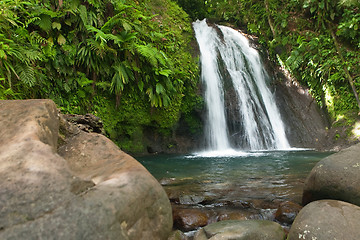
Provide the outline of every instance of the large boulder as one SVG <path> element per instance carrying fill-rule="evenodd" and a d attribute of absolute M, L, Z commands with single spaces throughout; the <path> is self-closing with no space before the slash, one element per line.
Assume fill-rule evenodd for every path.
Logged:
<path fill-rule="evenodd" d="M 0 239 L 167 239 L 171 231 L 172 223 L 171 206 L 164 190 L 145 168 L 134 159 L 120 150 L 108 139 L 102 135 L 77 131 L 75 127 L 63 135 L 62 144 L 57 154 L 57 143 L 59 124 L 59 118 L 55 104 L 50 100 L 28 100 L 24 101 L 0 101 L 0 139 Z"/>
<path fill-rule="evenodd" d="M 360 218 L 360 207 L 346 202 L 334 200 L 321 200 L 319 201 L 311 202 L 302 209 L 297 216 L 291 228 L 288 236 L 288 240 L 296 240 L 300 239 L 307 240 L 324 240 L 335 239 L 358 240 L 360 236 L 360 230 L 359 226 Z"/>
<path fill-rule="evenodd" d="M 271 221 L 265 220 L 228 220 L 226 221 L 222 221 L 210 224 L 203 228 L 198 231 L 195 236 L 193 240 L 205 240 L 209 239 L 214 240 L 228 240 L 232 239 L 241 240 L 270 240 L 281 240 L 285 239 L 285 233 L 282 228 L 279 224 Z"/>
<path fill-rule="evenodd" d="M 305 182 L 303 196 L 303 205 L 304 205 L 312 201 L 323 199 L 331 199 L 340 200 L 355 204 L 360 206 L 360 143 L 351 147 L 329 156 L 319 161 L 309 174 Z"/>

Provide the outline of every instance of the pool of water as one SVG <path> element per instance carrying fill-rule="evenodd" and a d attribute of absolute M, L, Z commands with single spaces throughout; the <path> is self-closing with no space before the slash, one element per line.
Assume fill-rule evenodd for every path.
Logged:
<path fill-rule="evenodd" d="M 307 175 L 319 160 L 331 154 L 328 152 L 321 152 L 302 150 L 295 151 L 274 151 L 252 152 L 234 152 L 221 154 L 212 152 L 186 155 L 155 155 L 143 157 L 138 157 L 137 160 L 145 166 L 162 184 L 170 197 L 178 198 L 182 196 L 197 196 L 206 199 L 213 204 L 219 203 L 239 201 L 249 201 L 257 199 L 272 201 L 276 200 L 280 201 L 284 201 L 288 200 L 301 203 L 302 187 Z"/>

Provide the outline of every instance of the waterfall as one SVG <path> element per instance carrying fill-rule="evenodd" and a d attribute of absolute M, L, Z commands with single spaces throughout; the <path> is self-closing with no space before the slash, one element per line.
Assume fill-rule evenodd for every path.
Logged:
<path fill-rule="evenodd" d="M 248 39 L 239 32 L 231 28 L 219 25 L 209 26 L 205 20 L 193 22 L 196 37 L 200 50 L 201 74 L 201 78 L 205 88 L 205 100 L 207 109 L 206 136 L 207 143 L 209 150 L 213 150 L 220 151 L 233 148 L 240 148 L 246 150 L 286 149 L 290 148 L 285 132 L 285 128 L 273 95 L 268 86 L 269 77 L 262 65 L 260 57 L 257 51 L 250 46 Z M 237 119 L 236 123 L 229 123 L 230 114 L 233 119 Z M 236 106 L 231 107 L 232 111 L 226 107 L 236 103 Z"/>

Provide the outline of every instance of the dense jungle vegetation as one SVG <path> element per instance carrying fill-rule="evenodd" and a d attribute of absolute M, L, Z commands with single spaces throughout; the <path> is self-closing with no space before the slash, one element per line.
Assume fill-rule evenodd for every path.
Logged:
<path fill-rule="evenodd" d="M 124 150 L 132 152 L 145 152 L 144 133 L 148 131 L 167 139 L 168 148 L 172 146 L 171 140 L 180 120 L 186 123 L 191 134 L 201 133 L 201 121 L 193 113 L 202 108 L 202 99 L 199 95 L 199 72 L 191 21 L 207 17 L 213 21 L 230 24 L 259 37 L 259 42 L 269 50 L 270 58 L 291 73 L 294 78 L 310 88 L 311 92 L 322 107 L 326 108 L 334 120 L 344 117 L 348 124 L 353 124 L 360 107 L 358 94 L 360 87 L 360 4 L 358 0 L 181 0 L 174 1 L 168 0 L 57 0 L 27 1 L 5 0 L 0 2 L 0 99 L 52 98 L 64 113 L 82 114 L 90 112 L 102 118 L 108 135 Z"/>
<path fill-rule="evenodd" d="M 198 64 L 191 55 L 190 42 L 193 38 L 190 20 L 185 12 L 174 2 L 163 0 L 122 1 L 116 0 L 26 1 L 6 0 L 0 2 L 0 99 L 52 98 L 64 113 L 82 114 L 91 112 L 101 117 L 108 135 L 124 149 L 133 152 L 144 151 L 143 132 L 147 128 L 166 136 L 170 136 L 181 115 L 186 116 L 202 98 L 195 95 L 198 78 Z M 188 121 L 192 121 L 190 116 Z"/>

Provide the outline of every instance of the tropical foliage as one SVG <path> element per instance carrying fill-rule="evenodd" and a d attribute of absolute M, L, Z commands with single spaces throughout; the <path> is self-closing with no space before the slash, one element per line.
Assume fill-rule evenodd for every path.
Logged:
<path fill-rule="evenodd" d="M 186 14 L 174 3 L 165 0 L 151 1 L 147 0 L 139 1 L 91 0 L 59 1 L 37 0 L 23 1 L 6 0 L 0 2 L 0 99 L 31 98 L 52 98 L 64 112 L 73 113 L 100 112 L 110 133 L 117 132 L 131 139 L 135 128 L 142 127 L 141 123 L 156 128 L 173 128 L 180 116 L 182 108 L 193 103 L 185 98 L 194 94 L 197 81 L 197 66 L 188 49 L 189 43 L 192 39 L 192 28 Z M 108 116 L 109 112 L 118 113 L 126 118 Z M 154 116 L 163 112 L 171 112 L 171 114 L 162 114 L 161 120 Z M 130 109 L 128 104 L 134 105 Z"/>
<path fill-rule="evenodd" d="M 57 1 L 43 0 L 0 0 L 0 99 L 52 98 L 64 113 L 95 113 L 102 118 L 109 136 L 125 150 L 137 152 L 144 150 L 144 131 L 151 131 L 163 137 L 172 137 L 181 116 L 195 134 L 202 125 L 192 112 L 203 105 L 197 92 L 198 70 L 196 60 L 191 56 L 194 41 L 190 18 L 194 20 L 206 17 L 216 22 L 225 22 L 246 30 L 259 37 L 259 42 L 269 50 L 271 59 L 284 67 L 299 81 L 310 88 L 311 92 L 318 102 L 335 119 L 345 114 L 359 113 L 360 103 L 358 95 L 360 91 L 360 5 L 358 0 L 192 0 L 135 0 L 61 0 Z M 178 4 L 187 11 L 190 17 L 180 8 Z"/>

